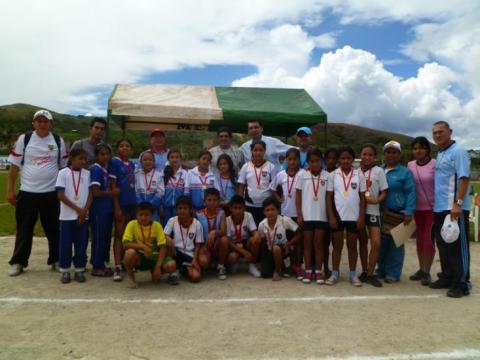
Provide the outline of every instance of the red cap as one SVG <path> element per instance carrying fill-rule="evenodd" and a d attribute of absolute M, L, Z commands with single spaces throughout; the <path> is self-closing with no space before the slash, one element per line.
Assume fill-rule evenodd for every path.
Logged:
<path fill-rule="evenodd" d="M 165 135 L 165 130 L 158 128 L 154 128 L 153 130 L 152 128 L 151 135 L 152 136 L 153 136 L 158 133 Z"/>

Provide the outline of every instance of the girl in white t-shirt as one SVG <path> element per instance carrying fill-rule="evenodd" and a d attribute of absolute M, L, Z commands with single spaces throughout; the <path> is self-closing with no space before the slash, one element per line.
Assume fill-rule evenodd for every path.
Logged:
<path fill-rule="evenodd" d="M 304 254 L 305 272 L 303 276 L 299 276 L 296 278 L 307 284 L 313 280 L 312 261 L 312 251 L 315 251 L 316 270 L 315 275 L 317 284 L 325 284 L 325 275 L 322 270 L 324 251 L 323 243 L 326 229 L 328 228 L 326 205 L 326 192 L 328 181 L 328 173 L 322 169 L 323 158 L 321 151 L 317 149 L 314 149 L 308 153 L 307 158 L 309 166 L 309 170 L 302 170 L 298 180 L 296 188 L 297 193 L 296 197 L 297 219 L 298 224 L 303 227 L 303 236 Z"/>
<path fill-rule="evenodd" d="M 362 284 L 356 274 L 356 267 L 358 255 L 357 246 L 358 230 L 364 228 L 365 212 L 365 184 L 360 174 L 360 171 L 353 168 L 352 164 L 356 154 L 350 146 L 339 149 L 339 168 L 329 175 L 327 190 L 327 208 L 329 223 L 333 235 L 332 274 L 325 283 L 328 285 L 335 285 L 339 278 L 339 269 L 344 239 L 344 232 L 346 229 L 350 273 L 349 274 L 350 282 L 355 286 L 361 286 Z"/>
<path fill-rule="evenodd" d="M 253 140 L 250 147 L 252 155 L 252 160 L 243 165 L 239 175 L 238 184 L 238 194 L 244 197 L 246 201 L 247 211 L 253 215 L 257 226 L 263 218 L 262 205 L 263 201 L 271 195 L 270 184 L 275 175 L 274 170 L 274 165 L 270 162 L 265 160 L 266 146 L 265 142 L 258 140 Z"/>
<path fill-rule="evenodd" d="M 380 226 L 380 205 L 386 198 L 388 186 L 386 176 L 384 170 L 374 164 L 376 159 L 377 152 L 376 147 L 372 144 L 364 144 L 360 150 L 361 164 L 360 173 L 365 183 L 365 189 L 366 211 L 365 222 L 371 241 L 370 255 L 368 255 L 368 235 L 365 227 L 359 231 L 359 249 L 362 268 L 362 272 L 360 280 L 376 287 L 381 287 L 382 283 L 377 278 L 374 273 L 380 250 L 381 235 Z"/>

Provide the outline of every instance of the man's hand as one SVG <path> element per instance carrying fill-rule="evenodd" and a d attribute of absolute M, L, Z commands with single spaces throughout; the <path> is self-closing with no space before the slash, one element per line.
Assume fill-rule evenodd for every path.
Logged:
<path fill-rule="evenodd" d="M 10 190 L 11 191 L 7 191 L 7 200 L 12 206 L 16 206 L 17 201 L 16 197 L 15 192 Z"/>
<path fill-rule="evenodd" d="M 452 220 L 457 220 L 460 216 L 462 210 L 460 206 L 461 205 L 459 205 L 455 203 L 452 208 L 451 213 L 450 212 Z"/>
<path fill-rule="evenodd" d="M 152 250 L 149 246 L 145 245 L 143 245 L 143 249 L 144 255 L 147 259 L 151 258 L 152 254 Z"/>
<path fill-rule="evenodd" d="M 332 230 L 336 230 L 338 226 L 337 221 L 334 217 L 330 217 L 332 218 L 329 218 L 329 225 Z"/>
<path fill-rule="evenodd" d="M 405 222 L 403 222 L 405 226 L 409 225 L 413 219 L 414 218 L 410 215 L 411 216 L 405 216 L 404 221 Z"/>
<path fill-rule="evenodd" d="M 156 265 L 152 271 L 151 273 L 152 277 L 152 281 L 157 282 L 161 280 L 162 273 L 161 269 L 161 265 Z"/>

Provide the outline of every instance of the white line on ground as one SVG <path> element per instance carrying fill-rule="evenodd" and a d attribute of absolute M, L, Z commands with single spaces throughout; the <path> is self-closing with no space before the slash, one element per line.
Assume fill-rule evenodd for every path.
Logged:
<path fill-rule="evenodd" d="M 167 304 L 200 304 L 221 303 L 225 304 L 236 303 L 240 304 L 247 303 L 272 303 L 295 302 L 333 302 L 344 301 L 348 302 L 363 301 L 378 301 L 401 300 L 419 300 L 445 298 L 445 294 L 433 294 L 431 295 L 390 295 L 368 296 L 325 296 L 303 297 L 266 297 L 238 298 L 200 299 L 157 298 L 149 299 L 133 299 L 111 298 L 33 298 L 9 297 L 0 298 L 0 303 L 19 304 L 35 303 L 58 304 L 100 303 L 117 303 L 121 304 L 138 303 Z M 471 296 L 479 296 L 480 294 L 475 294 Z"/>

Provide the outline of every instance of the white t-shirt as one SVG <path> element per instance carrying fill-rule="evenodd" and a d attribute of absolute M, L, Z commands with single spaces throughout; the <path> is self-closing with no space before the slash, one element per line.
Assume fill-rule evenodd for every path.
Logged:
<path fill-rule="evenodd" d="M 342 178 L 343 171 L 339 168 L 329 174 L 329 179 L 327 187 L 327 191 L 334 193 L 334 206 L 339 215 L 341 221 L 358 221 L 360 208 L 360 192 L 365 192 L 365 181 L 363 181 L 359 170 L 352 168 L 350 173 Z M 345 189 L 345 184 L 347 185 L 347 189 Z"/>
<path fill-rule="evenodd" d="M 189 256 L 192 257 L 194 256 L 195 244 L 199 244 L 204 243 L 203 232 L 202 226 L 198 220 L 194 218 L 189 228 L 188 229 L 181 226 L 178 220 L 178 216 L 170 218 L 164 230 L 165 234 L 173 238 L 176 249 Z"/>
<path fill-rule="evenodd" d="M 378 198 L 379 194 L 383 191 L 388 189 L 388 185 L 385 173 L 383 169 L 377 166 L 375 166 L 368 170 L 364 173 L 360 168 L 359 170 L 365 182 L 365 191 L 369 191 L 373 197 Z M 367 204 L 366 209 L 366 214 L 371 215 L 380 216 L 379 204 Z M 366 183 L 369 182 L 370 184 Z"/>
<path fill-rule="evenodd" d="M 226 220 L 227 236 L 231 241 L 235 242 L 239 242 L 243 241 L 248 240 L 251 233 L 257 230 L 257 227 L 253 218 L 252 213 L 245 211 L 243 220 L 241 226 L 236 225 L 234 224 L 231 216 L 228 216 Z"/>
<path fill-rule="evenodd" d="M 298 177 L 296 188 L 297 189 L 302 191 L 302 213 L 304 221 L 318 221 L 327 222 L 326 197 L 327 186 L 329 181 L 329 173 L 322 169 L 319 175 L 315 176 L 308 170 L 302 170 Z M 315 197 L 314 188 L 318 190 L 317 195 L 318 200 L 314 200 Z"/>
<path fill-rule="evenodd" d="M 266 242 L 269 250 L 272 250 L 273 245 L 285 245 L 287 242 L 286 230 L 297 231 L 298 226 L 290 217 L 278 215 L 275 225 L 273 229 L 269 228 L 268 223 L 268 219 L 265 219 L 260 222 L 258 230 L 261 237 L 266 239 Z"/>
<path fill-rule="evenodd" d="M 262 207 L 263 201 L 271 195 L 270 184 L 274 177 L 274 166 L 271 162 L 267 161 L 260 167 L 255 167 L 251 161 L 243 165 L 239 175 L 238 182 L 240 184 L 244 184 L 246 188 L 245 195 L 245 199 L 247 206 L 254 207 Z"/>
<path fill-rule="evenodd" d="M 84 208 L 87 202 L 89 193 L 90 183 L 90 171 L 83 169 L 80 171 L 73 171 L 73 179 L 72 176 L 72 170 L 69 168 L 65 168 L 59 171 L 55 186 L 56 190 L 63 189 L 67 198 L 77 206 L 81 208 Z M 62 202 L 60 202 L 60 213 L 59 220 L 78 220 L 78 215 L 76 211 Z M 78 199 L 76 199 L 75 187 L 78 187 Z"/>
<path fill-rule="evenodd" d="M 55 185 L 59 170 L 58 159 L 58 148 L 52 133 L 50 133 L 45 137 L 39 137 L 34 130 L 25 150 L 24 165 L 21 164 L 24 150 L 24 142 L 25 134 L 20 135 L 15 144 L 14 148 L 11 152 L 8 161 L 12 164 L 20 168 L 21 172 L 20 177 L 20 190 L 35 193 L 43 193 L 55 191 Z M 60 168 L 65 167 L 68 157 L 65 145 L 61 137 Z"/>
<path fill-rule="evenodd" d="M 283 201 L 281 205 L 281 214 L 290 217 L 297 217 L 296 204 L 295 205 L 296 193 L 296 185 L 298 182 L 299 175 L 301 174 L 301 169 L 292 177 L 289 176 L 285 170 L 281 170 L 274 178 L 270 186 L 271 191 L 276 191 L 278 186 L 281 186 L 283 194 Z"/>

